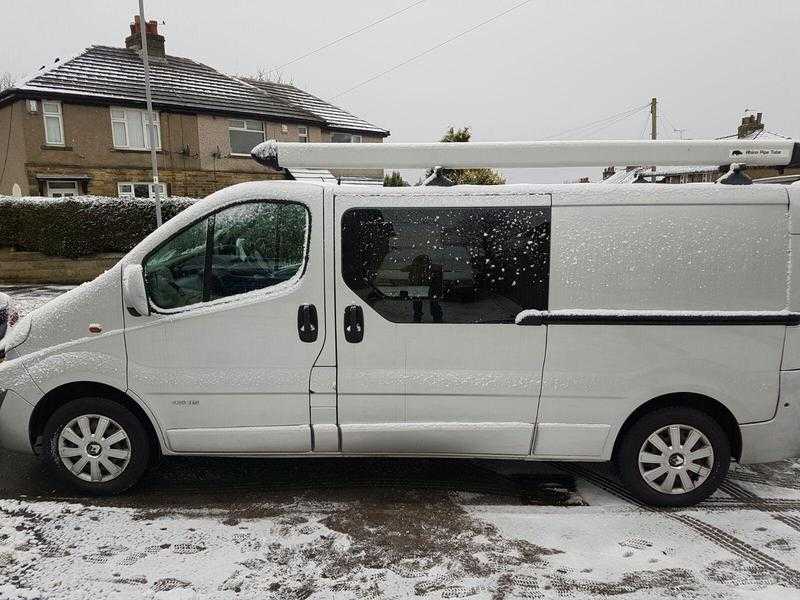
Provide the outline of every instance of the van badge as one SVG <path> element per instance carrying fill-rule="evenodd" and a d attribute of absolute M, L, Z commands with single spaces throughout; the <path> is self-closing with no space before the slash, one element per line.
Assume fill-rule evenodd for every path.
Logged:
<path fill-rule="evenodd" d="M 89 332 L 94 334 L 98 334 L 102 332 L 102 325 L 97 323 L 92 323 L 91 325 L 90 323 L 88 328 Z"/>

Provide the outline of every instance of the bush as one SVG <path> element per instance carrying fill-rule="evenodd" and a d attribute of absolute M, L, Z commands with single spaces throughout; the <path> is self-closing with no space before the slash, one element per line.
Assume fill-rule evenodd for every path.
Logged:
<path fill-rule="evenodd" d="M 12 246 L 20 250 L 37 251 L 49 255 L 73 258 L 105 252 L 126 253 L 156 228 L 155 201 L 150 199 L 130 199 L 90 196 L 59 198 L 0 196 L 0 246 Z M 168 220 L 192 204 L 196 200 L 185 198 L 169 198 L 162 200 L 163 221 Z"/>

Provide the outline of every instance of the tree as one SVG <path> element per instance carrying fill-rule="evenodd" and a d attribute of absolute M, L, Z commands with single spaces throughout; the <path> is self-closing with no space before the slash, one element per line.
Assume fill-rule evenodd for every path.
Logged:
<path fill-rule="evenodd" d="M 466 169 L 462 170 L 442 169 L 441 174 L 455 184 L 490 185 L 498 185 L 505 184 L 506 180 L 500 173 L 491 169 L 480 168 L 476 169 Z M 471 138 L 471 132 L 468 125 L 458 130 L 451 126 L 440 140 L 440 142 L 469 142 Z M 433 174 L 433 169 L 429 169 L 426 173 L 426 178 Z"/>
<path fill-rule="evenodd" d="M 383 183 L 384 187 L 406 187 L 410 185 L 402 176 L 399 171 L 394 171 L 389 175 L 385 175 Z"/>
<path fill-rule="evenodd" d="M 16 77 L 7 71 L 0 75 L 0 92 L 1 92 L 14 86 Z"/>
<path fill-rule="evenodd" d="M 257 69 L 255 74 L 248 75 L 244 77 L 258 81 L 295 86 L 294 76 L 285 74 L 282 71 L 263 67 Z"/>

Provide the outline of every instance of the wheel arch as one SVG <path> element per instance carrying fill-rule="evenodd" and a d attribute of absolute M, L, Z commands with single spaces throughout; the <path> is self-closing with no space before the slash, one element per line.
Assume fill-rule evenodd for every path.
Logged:
<path fill-rule="evenodd" d="M 740 427 L 734 415 L 724 404 L 713 398 L 702 394 L 686 392 L 676 392 L 656 397 L 642 404 L 628 416 L 616 436 L 612 453 L 612 457 L 616 457 L 622 439 L 635 422 L 646 414 L 659 409 L 669 407 L 682 407 L 693 408 L 704 412 L 717 421 L 728 437 L 731 447 L 731 457 L 740 460 L 742 450 L 742 439 Z"/>
<path fill-rule="evenodd" d="M 29 437 L 31 446 L 38 455 L 41 443 L 40 438 L 49 417 L 61 406 L 65 403 L 78 398 L 95 396 L 109 399 L 122 405 L 132 412 L 141 422 L 147 432 L 152 451 L 151 456 L 154 461 L 161 453 L 161 439 L 155 423 L 146 410 L 128 394 L 110 385 L 91 381 L 84 381 L 64 384 L 47 392 L 36 405 L 30 419 L 29 426 Z"/>

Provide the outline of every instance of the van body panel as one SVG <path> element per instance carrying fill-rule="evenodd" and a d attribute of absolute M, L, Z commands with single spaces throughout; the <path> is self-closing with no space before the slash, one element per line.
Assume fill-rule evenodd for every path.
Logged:
<path fill-rule="evenodd" d="M 538 457 L 547 458 L 582 458 L 587 460 L 601 458 L 611 429 L 611 425 L 592 423 L 539 423 L 537 427 L 533 454 Z"/>
<path fill-rule="evenodd" d="M 790 185 L 785 188 L 789 198 L 790 218 L 790 233 L 794 235 L 796 234 L 800 234 L 800 187 L 794 185 Z"/>
<path fill-rule="evenodd" d="M 765 422 L 741 425 L 740 429 L 742 440 L 742 455 L 738 461 L 742 464 L 770 462 L 800 455 L 800 370 L 781 372 L 781 388 L 780 399 L 775 417 Z"/>
<path fill-rule="evenodd" d="M 550 310 L 561 309 L 779 310 L 786 310 L 789 238 L 785 201 L 781 204 L 648 205 L 651 186 L 629 186 L 638 189 L 641 205 L 554 205 L 552 215 Z M 693 191 L 687 189 L 685 196 L 690 197 Z"/>
<path fill-rule="evenodd" d="M 310 425 L 295 426 L 251 427 L 180 429 L 167 430 L 167 435 L 171 448 L 177 452 L 206 453 L 240 453 L 244 454 L 268 452 L 275 453 L 298 453 L 311 451 Z"/>
<path fill-rule="evenodd" d="M 165 313 L 153 310 L 149 316 L 125 316 L 130 388 L 150 406 L 166 431 L 169 445 L 175 452 L 199 452 L 207 443 L 212 452 L 244 453 L 309 451 L 311 447 L 309 377 L 325 340 L 323 268 L 323 190 L 318 186 L 278 187 L 245 185 L 231 188 L 200 202 L 180 215 L 192 210 L 192 220 L 183 219 L 182 228 L 206 217 L 211 211 L 253 201 L 289 201 L 305 205 L 309 217 L 306 261 L 297 278 L 265 288 Z M 319 328 L 316 341 L 308 343 L 301 341 L 298 334 L 298 308 L 306 304 L 317 306 Z M 135 254 L 140 261 L 148 255 L 137 250 Z M 206 211 L 197 211 L 197 206 L 207 202 Z M 148 243 L 149 252 L 158 247 L 158 243 Z"/>
<path fill-rule="evenodd" d="M 590 325 L 549 325 L 548 343 L 538 421 L 540 427 L 546 428 L 551 424 L 568 424 L 580 427 L 587 423 L 608 425 L 612 429 L 601 454 L 609 459 L 617 432 L 631 413 L 648 400 L 672 393 L 690 393 L 703 395 L 719 401 L 731 411 L 739 423 L 762 421 L 773 418 L 779 391 L 779 368 L 785 327 L 780 325 L 752 326 Z M 546 448 L 537 442 L 536 451 Z"/>
<path fill-rule="evenodd" d="M 456 422 L 345 424 L 341 425 L 342 439 L 342 452 L 350 454 L 378 453 L 399 454 L 426 454 L 461 455 L 466 454 L 527 456 L 530 447 L 532 427 L 530 423 L 498 422 Z"/>
<path fill-rule="evenodd" d="M 405 209 L 495 207 L 550 207 L 549 195 L 523 194 L 465 188 L 430 188 L 412 195 L 407 192 L 346 192 L 336 198 L 336 299 L 338 379 L 338 413 L 342 434 L 342 451 L 348 452 L 528 454 L 530 450 L 540 389 L 546 337 L 546 328 L 521 328 L 511 323 L 462 323 L 442 322 L 394 322 L 374 309 L 344 281 L 342 267 L 342 239 L 343 215 L 354 208 L 377 211 L 384 207 Z M 343 334 L 344 310 L 351 305 L 363 308 L 363 341 L 350 343 Z M 403 286 L 412 281 L 411 292 L 427 293 L 413 288 L 413 277 L 406 268 L 386 272 Z M 419 312 L 434 315 L 434 301 L 419 300 Z M 466 299 L 464 305 L 448 305 L 447 311 L 470 310 L 475 300 Z M 457 265 L 444 268 L 446 286 L 448 268 L 459 273 L 459 279 L 472 277 Z M 436 247 L 421 239 L 417 251 L 422 255 Z M 405 231 L 404 235 L 414 237 L 416 231 Z M 411 310 L 411 301 L 403 310 Z"/>
<path fill-rule="evenodd" d="M 28 428 L 20 425 L 29 423 L 34 407 L 11 389 L 0 391 L 0 446 L 15 452 L 32 454 L 32 449 L 28 433 Z"/>
<path fill-rule="evenodd" d="M 29 336 L 16 350 L 31 377 L 43 394 L 65 384 L 76 382 L 98 382 L 123 390 L 127 388 L 126 357 L 121 295 L 121 266 L 117 264 L 94 280 L 65 293 L 30 314 L 31 328 Z M 100 333 L 90 333 L 90 326 L 99 326 Z"/>

